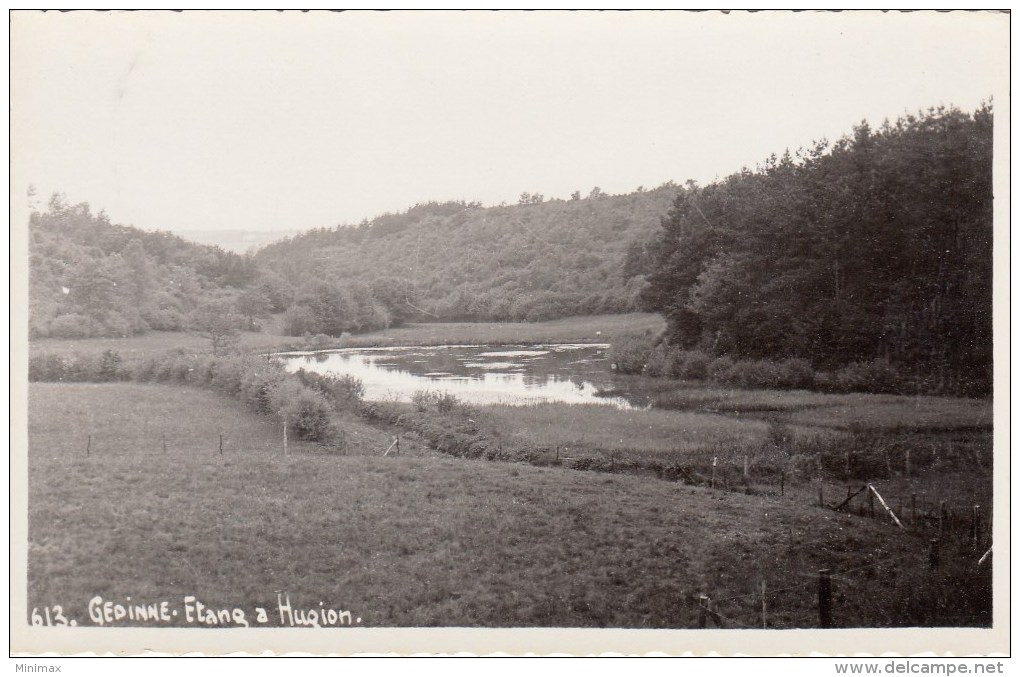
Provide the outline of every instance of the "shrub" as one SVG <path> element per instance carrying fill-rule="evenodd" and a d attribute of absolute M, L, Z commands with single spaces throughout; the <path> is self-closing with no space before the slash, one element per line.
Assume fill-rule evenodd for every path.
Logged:
<path fill-rule="evenodd" d="M 302 369 L 296 373 L 299 380 L 305 385 L 321 393 L 338 409 L 357 410 L 361 403 L 365 393 L 364 383 L 359 379 L 349 374 L 336 375 L 320 374 Z"/>
<path fill-rule="evenodd" d="M 884 358 L 880 358 L 869 362 L 854 362 L 844 367 L 833 374 L 830 383 L 833 389 L 842 392 L 858 392 L 895 393 L 899 392 L 905 380 L 897 368 Z"/>
<path fill-rule="evenodd" d="M 286 379 L 276 383 L 270 388 L 269 397 L 272 410 L 283 418 L 294 435 L 299 439 L 322 442 L 330 440 L 336 432 L 331 420 L 332 411 L 327 401 L 320 393 L 305 386 L 295 379 Z"/>
<path fill-rule="evenodd" d="M 673 355 L 665 343 L 660 343 L 649 352 L 643 371 L 644 375 L 655 377 L 667 377 L 673 375 L 672 362 Z"/>
<path fill-rule="evenodd" d="M 411 402 L 417 412 L 427 412 L 435 400 L 435 395 L 431 391 L 425 390 L 417 390 L 412 394 Z"/>
<path fill-rule="evenodd" d="M 457 397 L 449 393 L 444 392 L 436 397 L 436 409 L 441 413 L 451 413 L 460 403 Z"/>
<path fill-rule="evenodd" d="M 653 350 L 660 341 L 648 331 L 641 334 L 625 336 L 614 340 L 607 355 L 613 369 L 624 374 L 639 374 L 643 372 Z"/>
<path fill-rule="evenodd" d="M 815 373 L 810 363 L 806 360 L 798 358 L 790 358 L 785 360 L 781 363 L 782 387 L 791 388 L 810 388 L 814 386 L 815 378 Z"/>
<path fill-rule="evenodd" d="M 185 316 L 178 310 L 174 308 L 165 308 L 161 307 L 143 311 L 142 316 L 145 321 L 151 329 L 167 331 L 179 331 L 184 328 L 187 322 Z"/>
<path fill-rule="evenodd" d="M 98 378 L 102 381 L 112 381 L 126 378 L 130 375 L 122 369 L 122 357 L 115 351 L 107 349 L 100 357 L 98 364 Z"/>
<path fill-rule="evenodd" d="M 706 378 L 708 374 L 708 367 L 712 360 L 710 356 L 700 351 L 676 350 L 671 353 L 670 375 L 676 378 L 695 380 L 701 380 Z"/>
<path fill-rule="evenodd" d="M 721 383 L 725 383 L 734 364 L 733 360 L 727 356 L 723 356 L 714 359 L 706 366 L 706 376 L 712 381 Z"/>
<path fill-rule="evenodd" d="M 207 372 L 209 385 L 231 396 L 236 396 L 240 393 L 243 373 L 246 367 L 242 358 L 233 357 L 215 360 L 210 362 Z"/>
<path fill-rule="evenodd" d="M 240 388 L 238 394 L 244 404 L 257 411 L 264 413 L 269 413 L 273 412 L 271 396 L 274 387 L 285 378 L 285 372 L 277 363 L 268 361 L 264 363 L 251 363 L 241 376 Z"/>
<path fill-rule="evenodd" d="M 328 348 L 332 341 L 332 339 L 328 335 L 321 333 L 313 335 L 306 335 L 304 339 L 307 346 L 314 349 Z"/>

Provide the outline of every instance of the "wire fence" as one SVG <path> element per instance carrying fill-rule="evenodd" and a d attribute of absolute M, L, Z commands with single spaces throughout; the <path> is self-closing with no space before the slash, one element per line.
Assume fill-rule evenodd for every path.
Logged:
<path fill-rule="evenodd" d="M 833 583 L 840 585 L 845 592 L 852 593 L 861 582 L 855 575 L 868 570 L 886 572 L 894 570 L 924 568 L 923 557 L 916 553 L 907 553 L 894 557 L 885 557 L 861 565 L 834 571 L 823 569 L 816 572 L 800 574 L 804 582 L 772 588 L 762 581 L 760 589 L 747 593 L 716 598 L 701 594 L 699 601 L 699 627 L 708 627 L 708 621 L 712 621 L 716 627 L 744 629 L 793 629 L 834 627 Z M 943 613 L 938 619 L 936 625 L 944 626 L 980 624 L 974 615 L 952 614 Z M 960 551 L 968 553 L 966 563 L 976 571 L 986 565 L 991 551 L 991 545 L 983 554 L 967 549 Z M 927 569 L 936 570 L 939 564 L 929 559 Z M 800 604 L 788 604 L 784 606 L 783 601 L 792 602 L 798 596 Z"/>

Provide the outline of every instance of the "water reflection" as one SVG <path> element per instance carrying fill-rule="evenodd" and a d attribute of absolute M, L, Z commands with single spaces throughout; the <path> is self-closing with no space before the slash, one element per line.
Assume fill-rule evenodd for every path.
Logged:
<path fill-rule="evenodd" d="M 606 345 L 576 344 L 551 345 L 406 347 L 401 348 L 347 349 L 298 353 L 284 353 L 279 355 L 289 371 L 303 369 L 320 373 L 349 374 L 362 380 L 366 389 L 366 399 L 410 401 L 415 391 L 436 390 L 450 393 L 462 400 L 477 404 L 524 404 L 550 402 L 607 404 L 623 408 L 631 406 L 622 398 L 597 397 L 596 391 L 612 386 L 605 355 Z"/>

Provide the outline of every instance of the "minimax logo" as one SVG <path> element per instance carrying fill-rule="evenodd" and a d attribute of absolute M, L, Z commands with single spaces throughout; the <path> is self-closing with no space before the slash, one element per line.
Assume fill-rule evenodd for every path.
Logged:
<path fill-rule="evenodd" d="M 43 665 L 23 664 L 19 663 L 15 665 L 15 672 L 20 673 L 28 673 L 47 672 L 49 673 L 60 672 L 62 666 L 56 665 Z"/>

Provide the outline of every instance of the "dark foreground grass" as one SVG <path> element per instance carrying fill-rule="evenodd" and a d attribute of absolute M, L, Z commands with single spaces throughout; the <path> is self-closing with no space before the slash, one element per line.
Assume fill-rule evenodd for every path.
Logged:
<path fill-rule="evenodd" d="M 256 625 L 256 606 L 267 609 L 266 625 L 281 625 L 280 598 L 296 609 L 350 611 L 350 624 L 367 626 L 612 627 L 690 628 L 698 624 L 698 594 L 712 595 L 727 627 L 761 627 L 761 583 L 765 581 L 769 627 L 816 627 L 816 570 L 832 568 L 837 626 L 987 625 L 991 612 L 983 575 L 974 576 L 970 553 L 944 552 L 945 567 L 929 574 L 923 541 L 879 523 L 768 497 L 738 495 L 644 478 L 431 456 L 328 456 L 297 444 L 286 458 L 276 452 L 277 426 L 207 392 L 158 385 L 30 385 L 29 543 L 29 609 L 60 604 L 66 617 L 90 626 L 87 603 L 97 595 L 116 604 L 168 602 L 171 625 L 189 625 L 184 599 L 190 595 L 211 608 L 242 609 L 246 621 Z M 220 456 L 205 440 L 225 422 L 249 433 L 248 443 Z M 178 442 L 170 453 L 141 448 L 146 420 Z M 93 450 L 86 458 L 81 440 L 86 430 L 96 431 Z M 124 617 L 115 624 L 139 625 Z"/>

